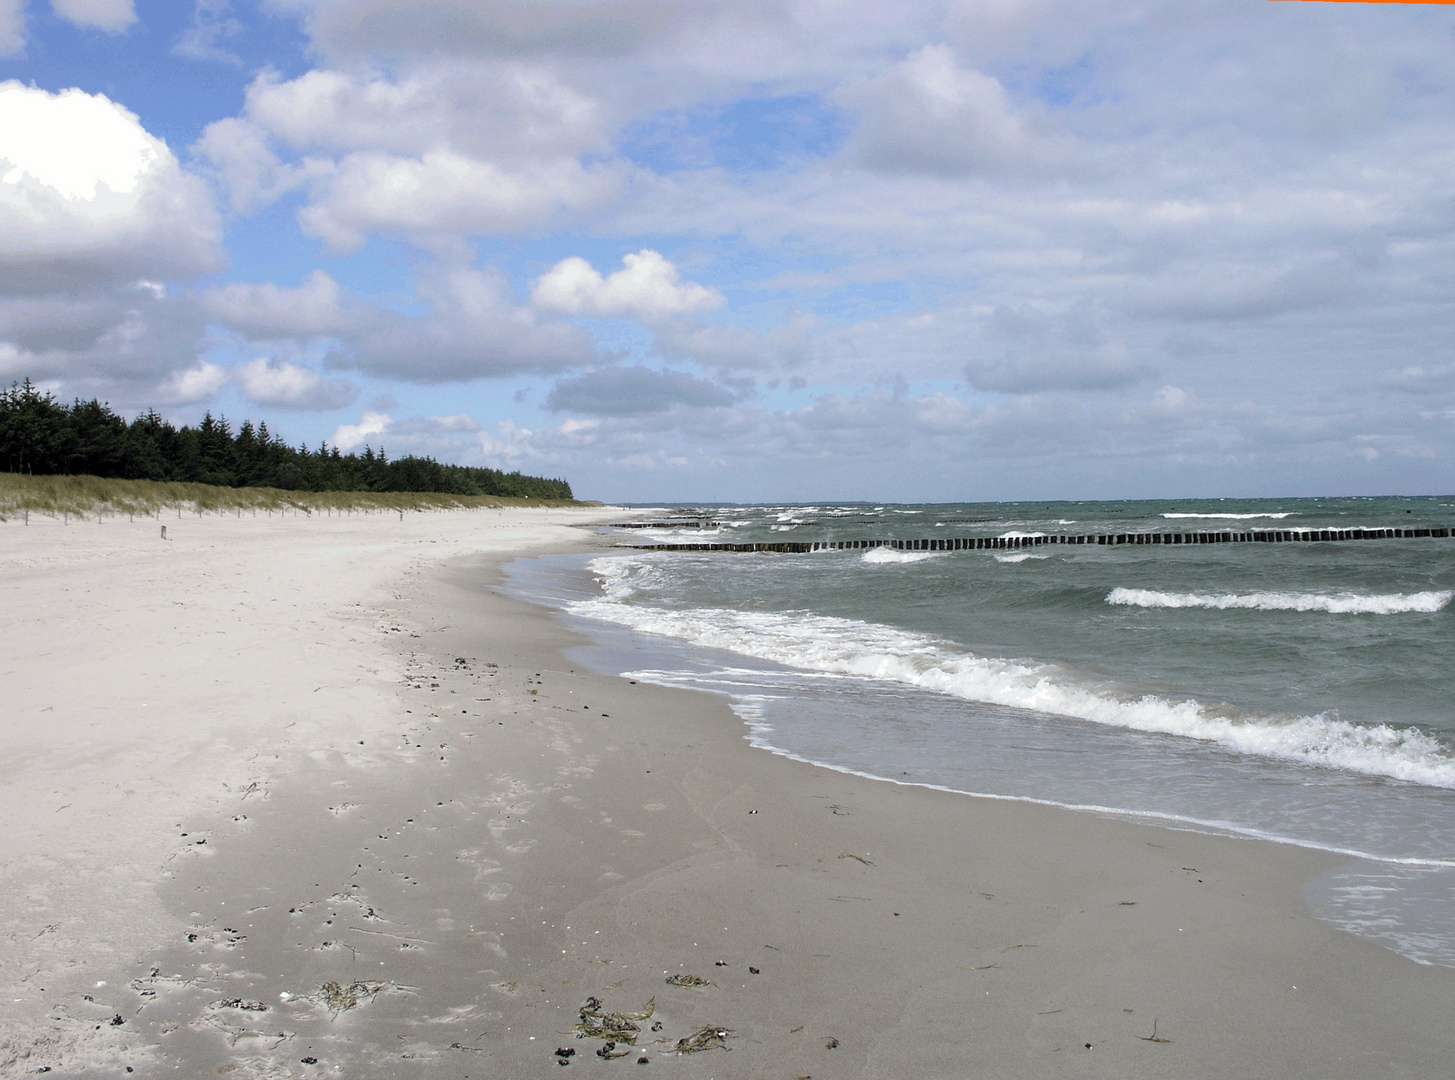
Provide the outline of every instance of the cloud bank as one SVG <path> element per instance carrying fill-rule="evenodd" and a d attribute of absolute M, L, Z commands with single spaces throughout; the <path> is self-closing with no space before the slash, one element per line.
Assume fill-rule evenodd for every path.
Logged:
<path fill-rule="evenodd" d="M 910 475 L 928 497 L 1029 494 L 1426 489 L 1455 483 L 1451 161 L 1455 159 L 1455 13 L 1432 5 L 1239 5 L 1203 0 L 867 4 L 645 0 L 542 4 L 516 0 L 275 0 L 271 10 L 303 35 L 307 61 L 233 68 L 238 107 L 206 119 L 181 157 L 117 100 L 90 89 L 0 84 L 0 370 L 204 404 L 210 394 L 304 416 L 384 395 L 389 435 L 441 453 L 584 476 L 613 496 L 889 494 Z M 67 33 L 129 45 L 140 38 L 127 0 L 66 0 Z M 257 25 L 238 9 L 204 4 L 183 50 L 243 49 Z M 263 250 L 268 229 L 287 258 L 227 274 L 227 252 Z M 25 10 L 0 0 L 0 49 L 24 50 Z M 456 429 L 420 417 L 477 416 Z"/>

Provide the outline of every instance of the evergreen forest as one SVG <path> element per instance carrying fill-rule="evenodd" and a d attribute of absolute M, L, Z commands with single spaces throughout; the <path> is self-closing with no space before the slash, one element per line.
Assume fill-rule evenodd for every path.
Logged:
<path fill-rule="evenodd" d="M 206 414 L 198 425 L 178 428 L 150 409 L 128 422 L 99 400 L 64 403 L 25 380 L 0 391 L 0 470 L 35 475 L 90 475 L 105 478 L 191 482 L 233 487 L 270 487 L 293 491 L 422 492 L 567 500 L 574 498 L 568 482 L 485 468 L 443 464 L 430 457 L 387 458 L 383 449 L 344 454 L 336 447 L 292 447 L 263 423 L 244 422 L 234 433 L 227 419 Z"/>

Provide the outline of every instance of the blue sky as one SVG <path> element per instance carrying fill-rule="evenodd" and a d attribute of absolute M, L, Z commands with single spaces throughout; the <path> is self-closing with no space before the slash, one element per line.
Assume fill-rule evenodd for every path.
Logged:
<path fill-rule="evenodd" d="M 568 477 L 582 496 L 629 500 L 953 499 L 1434 492 L 1455 482 L 1455 203 L 1455 12 L 1431 5 L 1271 4 L 1263 0 L 911 0 L 892 6 L 852 0 L 195 0 L 0 0 L 0 376 L 192 421 L 207 410 L 264 420 L 294 441 L 376 447 Z"/>

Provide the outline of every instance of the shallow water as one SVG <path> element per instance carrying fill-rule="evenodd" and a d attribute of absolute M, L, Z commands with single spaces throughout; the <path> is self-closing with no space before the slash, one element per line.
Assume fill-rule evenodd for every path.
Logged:
<path fill-rule="evenodd" d="M 1038 800 L 1348 853 L 1361 861 L 1310 886 L 1309 900 L 1320 916 L 1423 962 L 1455 965 L 1455 626 L 1455 538 L 1323 543 L 1046 547 L 1017 551 L 834 551 L 800 555 L 631 552 L 519 562 L 510 570 L 515 592 L 560 607 L 603 643 L 597 667 L 728 694 L 759 745 L 840 769 L 985 795 Z M 1447 498 L 1213 502 L 704 509 L 719 525 L 710 529 L 634 530 L 623 542 L 921 538 L 1266 527 L 1291 529 L 1455 525 L 1455 508 Z"/>

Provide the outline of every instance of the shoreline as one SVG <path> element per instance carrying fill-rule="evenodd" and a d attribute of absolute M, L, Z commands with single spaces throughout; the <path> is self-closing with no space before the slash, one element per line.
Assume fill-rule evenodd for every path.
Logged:
<path fill-rule="evenodd" d="M 502 546 L 496 554 L 429 560 L 408 578 L 375 582 L 380 620 L 352 643 L 351 655 L 391 648 L 398 664 L 372 688 L 386 709 L 328 728 L 334 744 L 303 753 L 235 828 L 214 831 L 159 894 L 172 937 L 141 956 L 109 957 L 134 982 L 104 1002 L 127 1022 L 98 1035 L 73 992 L 61 1030 L 77 1035 L 56 1075 L 129 1063 L 141 1076 L 183 1063 L 199 1075 L 228 1067 L 238 1076 L 302 1076 L 342 1066 L 355 1076 L 556 1075 L 555 1049 L 574 1049 L 572 1068 L 620 1068 L 593 1056 L 603 1042 L 571 1036 L 582 1002 L 598 996 L 607 1011 L 657 1010 L 639 1035 L 652 1065 L 702 1076 L 1427 1076 L 1444 1067 L 1455 1040 L 1441 1024 L 1455 998 L 1455 971 L 1424 967 L 1318 922 L 1301 901 L 1303 883 L 1342 860 L 1322 853 L 875 781 L 755 749 L 725 698 L 589 673 L 564 652 L 586 642 L 543 609 L 498 594 L 501 565 L 531 552 Z M 689 1056 L 670 1054 L 676 1040 L 706 1026 L 732 1031 L 723 1046 Z M 353 1007 L 330 1009 L 319 988 L 333 980 L 345 991 L 362 979 Z M 668 974 L 692 974 L 712 986 L 667 986 Z M 216 829 L 231 813 L 197 810 Z"/>

